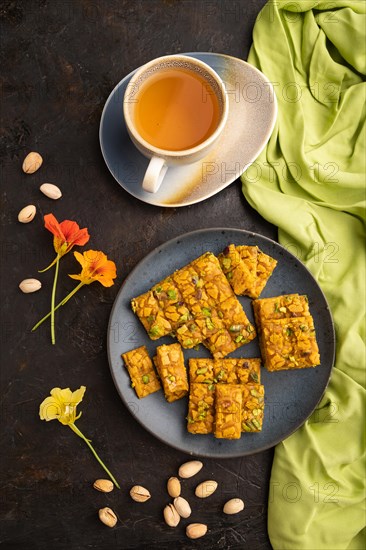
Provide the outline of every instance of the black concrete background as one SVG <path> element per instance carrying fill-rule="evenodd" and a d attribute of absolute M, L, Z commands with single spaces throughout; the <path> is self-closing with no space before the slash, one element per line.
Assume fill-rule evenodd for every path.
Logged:
<path fill-rule="evenodd" d="M 119 188 L 104 164 L 98 142 L 99 121 L 104 104 L 111 90 L 127 73 L 156 56 L 189 51 L 214 51 L 246 59 L 250 48 L 252 27 L 265 0 L 114 0 L 106 1 L 60 0 L 2 1 L 0 10 L 2 20 L 1 137 L 1 226 L 1 309 L 1 462 L 0 501 L 2 506 L 0 548 L 33 550 L 64 549 L 159 549 L 172 548 L 271 549 L 265 524 L 273 450 L 240 459 L 220 460 L 204 459 L 204 470 L 196 477 L 183 483 L 183 495 L 192 503 L 192 520 L 209 524 L 208 536 L 195 542 L 185 538 L 186 519 L 174 530 L 163 523 L 162 510 L 169 501 L 165 483 L 189 457 L 160 443 L 136 422 L 120 400 L 110 377 L 106 349 L 107 325 L 111 307 L 123 279 L 140 260 L 156 246 L 173 237 L 194 229 L 219 226 L 245 228 L 276 239 L 276 229 L 263 220 L 243 199 L 239 180 L 206 202 L 179 209 L 166 209 L 141 203 Z M 43 227 L 43 215 L 52 211 L 59 220 L 70 219 L 89 229 L 92 238 L 86 247 L 103 250 L 117 263 L 118 281 L 109 290 L 96 283 L 83 289 L 57 316 L 57 346 L 51 346 L 48 323 L 32 335 L 29 328 L 49 309 L 53 272 L 36 273 L 53 259 L 52 237 Z M 81 439 L 57 422 L 40 422 L 37 407 L 54 386 L 75 388 L 88 386 L 78 423 L 122 485 L 108 496 L 92 489 L 92 481 L 105 475 Z M 66 274 L 80 271 L 71 253 L 61 261 L 58 297 L 62 297 L 75 286 Z M 23 159 L 30 150 L 40 151 L 45 162 L 35 175 L 24 175 L 21 169 Z M 197 483 L 207 478 L 219 481 L 219 489 L 210 499 L 199 501 L 192 492 Z M 246 510 L 238 516 L 224 517 L 221 511 L 223 503 L 236 495 L 244 499 Z M 121 520 L 113 530 L 100 524 L 97 514 L 99 507 L 111 506 Z M 153 496 L 145 505 L 132 502 L 128 490 L 136 483 L 148 487 Z M 39 277 L 44 285 L 39 293 L 23 295 L 18 288 L 19 281 L 29 277 Z M 61 201 L 51 201 L 38 191 L 43 182 L 54 182 L 64 191 Z M 28 203 L 38 206 L 35 220 L 27 226 L 17 222 L 17 213 Z"/>

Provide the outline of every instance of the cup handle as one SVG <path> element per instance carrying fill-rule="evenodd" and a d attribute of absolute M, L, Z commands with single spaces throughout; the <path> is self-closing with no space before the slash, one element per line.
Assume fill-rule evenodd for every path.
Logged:
<path fill-rule="evenodd" d="M 142 186 L 145 191 L 152 193 L 156 193 L 160 187 L 167 170 L 167 166 L 164 159 L 157 157 L 152 157 L 149 164 L 143 180 Z"/>

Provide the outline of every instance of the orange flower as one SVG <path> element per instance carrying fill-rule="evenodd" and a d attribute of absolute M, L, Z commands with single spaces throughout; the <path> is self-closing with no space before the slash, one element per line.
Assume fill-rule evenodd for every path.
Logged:
<path fill-rule="evenodd" d="M 84 245 L 89 241 L 90 237 L 86 228 L 80 229 L 78 223 L 68 220 L 59 223 L 53 214 L 48 214 L 44 216 L 45 227 L 54 235 L 53 245 L 57 255 L 53 262 L 48 267 L 38 272 L 43 273 L 55 265 L 55 272 L 51 298 L 51 338 L 52 344 L 55 344 L 55 325 L 54 321 L 55 305 L 55 298 L 59 267 L 59 261 L 62 256 L 66 254 L 72 249 L 74 245 Z"/>
<path fill-rule="evenodd" d="M 53 245 L 59 258 L 70 251 L 74 245 L 84 245 L 89 241 L 90 237 L 87 228 L 80 229 L 78 224 L 75 221 L 65 220 L 63 222 L 59 223 L 53 214 L 48 214 L 44 216 L 45 227 L 54 235 Z"/>
<path fill-rule="evenodd" d="M 99 281 L 103 286 L 108 287 L 112 286 L 114 283 L 113 279 L 117 278 L 116 270 L 116 266 L 114 262 L 108 259 L 104 253 L 100 251 L 89 250 L 81 254 L 77 252 L 73 252 L 75 257 L 82 267 L 82 272 L 78 275 L 68 275 L 74 279 L 79 280 L 84 284 L 90 284 L 95 281 Z"/>
<path fill-rule="evenodd" d="M 114 283 L 113 279 L 117 278 L 116 270 L 116 266 L 114 262 L 108 259 L 104 253 L 100 251 L 88 250 L 82 254 L 74 252 L 75 257 L 82 266 L 82 270 L 80 274 L 76 275 L 68 275 L 72 278 L 81 281 L 56 307 L 54 304 L 54 291 L 51 306 L 51 311 L 46 315 L 32 328 L 32 332 L 36 330 L 47 318 L 51 316 L 51 319 L 57 309 L 66 304 L 84 285 L 88 285 L 95 281 L 99 281 L 103 286 L 108 287 L 112 286 Z M 56 270 L 59 263 L 59 257 L 57 257 Z M 55 325 L 51 324 L 51 328 Z M 53 342 L 54 340 L 54 332 L 53 334 Z"/>

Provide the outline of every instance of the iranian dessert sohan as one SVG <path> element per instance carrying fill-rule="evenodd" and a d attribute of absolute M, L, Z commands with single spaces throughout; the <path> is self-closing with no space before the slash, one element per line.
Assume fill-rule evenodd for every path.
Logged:
<path fill-rule="evenodd" d="M 265 367 L 270 371 L 274 371 L 314 367 L 320 364 L 320 358 L 313 318 L 310 314 L 307 297 L 303 295 L 290 294 L 276 297 L 255 300 L 252 304 L 259 335 L 261 353 Z"/>
<path fill-rule="evenodd" d="M 218 257 L 221 266 L 233 290 L 236 295 L 245 295 L 254 298 L 258 298 L 266 285 L 277 264 L 276 260 L 270 256 L 264 253 L 256 246 L 248 246 L 244 245 L 236 246 L 230 243 Z"/>
<path fill-rule="evenodd" d="M 132 308 L 145 328 L 150 338 L 156 340 L 164 336 L 169 335 L 176 337 L 183 348 L 190 349 L 201 343 L 209 349 L 214 358 L 222 358 L 241 346 L 248 343 L 255 338 L 256 334 L 253 324 L 249 321 L 243 308 L 235 294 L 222 270 L 218 259 L 212 253 L 207 252 L 186 266 L 178 270 L 143 294 L 131 300 Z"/>
<path fill-rule="evenodd" d="M 193 434 L 203 434 L 214 433 L 216 438 L 238 439 L 237 421 L 239 421 L 240 432 L 257 432 L 262 430 L 264 411 L 264 386 L 260 384 L 260 372 L 261 360 L 257 358 L 226 358 L 219 360 L 200 358 L 189 359 L 189 368 L 190 388 L 187 421 L 187 430 Z M 240 408 L 235 417 L 235 424 L 232 409 L 237 408 L 238 398 L 240 402 Z M 231 411 L 229 415 L 225 415 L 225 408 L 222 395 L 225 395 L 227 408 L 226 412 Z M 236 388 L 240 388 L 241 398 L 237 397 Z M 221 389 L 224 384 L 229 389 Z"/>
<path fill-rule="evenodd" d="M 192 434 L 211 434 L 220 439 L 239 439 L 242 433 L 261 432 L 264 418 L 264 387 L 261 383 L 261 361 L 269 371 L 311 367 L 321 364 L 313 320 L 310 311 L 307 297 L 296 293 L 267 298 L 258 299 L 278 262 L 254 246 L 237 246 L 230 244 L 217 258 L 209 251 L 155 285 L 148 291 L 131 301 L 132 306 L 152 341 L 168 335 L 176 337 L 178 342 L 157 347 L 154 361 L 158 375 L 144 345 L 122 355 L 139 399 L 163 387 L 167 402 L 173 402 L 188 394 L 187 431 Z M 262 358 L 226 358 L 228 354 L 252 340 L 256 335 L 256 329 L 249 321 L 236 295 L 251 296 L 255 323 L 257 328 Z M 190 349 L 202 344 L 209 349 L 213 358 L 189 358 L 189 384 L 182 348 Z"/>

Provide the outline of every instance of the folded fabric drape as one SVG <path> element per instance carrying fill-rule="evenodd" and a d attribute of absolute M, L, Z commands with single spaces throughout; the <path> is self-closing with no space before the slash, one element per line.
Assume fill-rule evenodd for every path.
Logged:
<path fill-rule="evenodd" d="M 276 447 L 269 490 L 268 529 L 274 550 L 366 549 L 365 514 L 365 413 L 366 407 L 365 370 L 365 190 L 366 8 L 365 1 L 299 1 L 277 0 L 268 2 L 258 16 L 253 33 L 253 44 L 248 61 L 264 72 L 274 86 L 279 108 L 276 126 L 266 148 L 255 162 L 242 176 L 243 193 L 250 204 L 265 218 L 278 227 L 279 241 L 308 266 L 326 295 L 334 318 L 337 342 L 336 361 L 329 386 L 315 412 L 299 430 Z"/>

